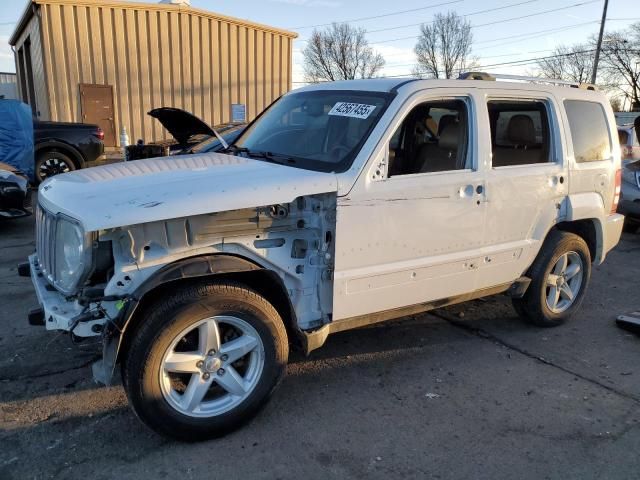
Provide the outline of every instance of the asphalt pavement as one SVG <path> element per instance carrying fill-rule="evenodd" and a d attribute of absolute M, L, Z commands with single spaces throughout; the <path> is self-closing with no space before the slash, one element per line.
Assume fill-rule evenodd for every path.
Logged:
<path fill-rule="evenodd" d="M 37 303 L 29 279 L 17 277 L 16 265 L 34 250 L 32 218 L 0 223 L 0 479 L 157 479 L 168 478 L 191 479 L 375 479 L 418 478 L 455 479 L 634 479 L 640 477 L 640 337 L 618 329 L 613 321 L 618 314 L 640 309 L 640 235 L 626 234 L 603 266 L 595 268 L 584 308 L 570 324 L 554 329 L 541 329 L 524 324 L 516 316 L 507 297 L 499 296 L 334 336 L 308 358 L 292 353 L 286 378 L 263 412 L 244 428 L 221 439 L 198 444 L 183 444 L 160 437 L 145 428 L 129 410 L 122 386 L 100 387 L 92 383 L 90 365 L 100 351 L 95 344 L 72 345 L 69 337 L 27 325 L 26 312 Z"/>

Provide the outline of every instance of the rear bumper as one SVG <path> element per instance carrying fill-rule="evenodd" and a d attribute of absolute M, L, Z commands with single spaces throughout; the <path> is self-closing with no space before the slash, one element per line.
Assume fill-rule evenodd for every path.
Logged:
<path fill-rule="evenodd" d="M 617 245 L 621 237 L 624 223 L 624 216 L 616 213 L 617 214 L 612 214 L 605 217 L 603 225 L 603 249 L 601 262 L 603 261 L 607 253 Z"/>
<path fill-rule="evenodd" d="M 630 218 L 637 219 L 635 220 L 640 220 L 640 199 L 634 201 L 630 200 L 622 199 L 619 204 L 618 213 Z"/>

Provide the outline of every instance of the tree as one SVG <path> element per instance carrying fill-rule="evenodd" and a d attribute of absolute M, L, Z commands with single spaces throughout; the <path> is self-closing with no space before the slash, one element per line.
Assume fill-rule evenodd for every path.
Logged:
<path fill-rule="evenodd" d="M 590 81 L 594 62 L 594 46 L 586 44 L 581 44 L 570 46 L 560 46 L 555 49 L 552 54 L 547 57 L 541 59 L 537 62 L 538 72 L 542 77 L 560 79 L 582 83 L 586 83 Z"/>
<path fill-rule="evenodd" d="M 311 82 L 345 80 L 360 78 L 372 78 L 381 70 L 385 63 L 384 58 L 370 47 L 365 37 L 365 29 L 353 27 L 345 23 L 334 23 L 324 31 L 314 30 L 307 45 L 303 50 L 304 62 L 304 71 L 306 79 Z"/>
<path fill-rule="evenodd" d="M 614 85 L 617 90 L 629 100 L 633 109 L 640 109 L 640 23 L 636 23 L 627 30 L 606 34 L 603 39 L 601 57 L 601 67 L 609 83 Z"/>
<path fill-rule="evenodd" d="M 418 76 L 437 79 L 442 78 L 456 78 L 460 72 L 472 67 L 474 60 L 470 57 L 473 37 L 471 30 L 471 24 L 453 11 L 446 14 L 436 14 L 433 22 L 429 24 L 422 24 L 420 28 L 421 34 L 414 49 L 417 59 L 417 66 L 413 72 Z"/>
<path fill-rule="evenodd" d="M 614 97 L 609 97 L 610 104 L 614 112 L 619 112 L 623 111 L 623 108 L 622 99 L 618 96 Z"/>

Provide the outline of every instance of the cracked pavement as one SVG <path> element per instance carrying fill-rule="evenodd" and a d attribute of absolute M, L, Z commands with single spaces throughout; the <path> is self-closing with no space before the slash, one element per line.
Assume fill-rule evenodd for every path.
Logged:
<path fill-rule="evenodd" d="M 142 426 L 129 409 L 122 386 L 99 387 L 92 383 L 89 365 L 99 352 L 97 344 L 72 345 L 68 337 L 27 325 L 26 313 L 36 302 L 29 280 L 17 277 L 16 267 L 33 249 L 33 219 L 0 223 L 0 479 L 208 478 L 326 478 L 581 479 L 636 478 L 640 463 L 640 367 L 640 338 L 615 327 L 615 315 L 639 309 L 640 235 L 626 235 L 604 265 L 595 269 L 583 309 L 571 323 L 557 329 L 540 329 L 519 322 L 506 296 L 495 297 L 330 337 L 325 347 L 306 358 L 292 353 L 286 378 L 264 411 L 244 428 L 224 438 L 200 444 L 182 444 L 159 437 Z"/>

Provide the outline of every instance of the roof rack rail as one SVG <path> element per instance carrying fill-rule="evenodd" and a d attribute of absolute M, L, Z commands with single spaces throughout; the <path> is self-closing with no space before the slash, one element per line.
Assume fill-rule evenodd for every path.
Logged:
<path fill-rule="evenodd" d="M 505 74 L 491 74 L 484 72 L 464 72 L 459 75 L 458 79 L 463 80 L 482 80 L 487 81 L 506 80 L 525 81 L 533 83 L 541 83 L 568 86 L 574 88 L 579 88 L 589 90 L 597 90 L 597 88 L 594 84 L 569 81 L 560 79 L 552 79 L 541 77 L 524 76 Z"/>

